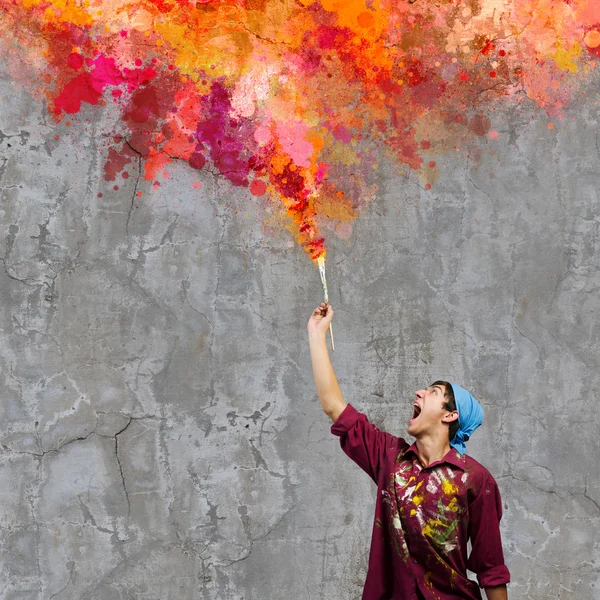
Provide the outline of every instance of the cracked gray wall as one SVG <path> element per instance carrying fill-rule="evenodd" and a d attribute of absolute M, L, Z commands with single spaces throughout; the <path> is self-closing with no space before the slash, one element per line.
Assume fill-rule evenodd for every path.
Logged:
<path fill-rule="evenodd" d="M 123 182 L 119 191 L 102 182 L 101 135 L 112 116 L 106 111 L 69 131 L 52 123 L 41 108 L 3 79 L 0 89 L 2 223 L 0 421 L 0 596 L 5 600 L 220 599 L 359 599 L 365 573 L 375 490 L 369 479 L 342 454 L 316 399 L 305 334 L 309 313 L 322 298 L 318 271 L 283 232 L 263 230 L 264 204 L 205 171 L 199 192 L 191 193 L 192 173 L 180 164 L 156 191 L 138 176 Z M 502 523 L 513 600 L 600 599 L 600 502 L 597 394 L 600 309 L 598 112 L 580 105 L 552 131 L 525 111 L 500 117 L 500 138 L 470 148 L 480 159 L 441 158 L 442 180 L 429 192 L 383 165 L 377 199 L 358 220 L 350 242 L 331 238 L 328 268 L 336 338 L 335 367 L 346 398 L 386 430 L 402 435 L 414 390 L 437 377 L 453 378 L 472 390 L 485 406 L 487 418 L 468 448 L 497 477 L 506 507 Z"/>

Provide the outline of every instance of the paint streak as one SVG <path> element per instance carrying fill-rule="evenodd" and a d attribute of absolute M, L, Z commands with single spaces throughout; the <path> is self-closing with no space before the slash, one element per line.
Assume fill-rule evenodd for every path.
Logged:
<path fill-rule="evenodd" d="M 403 171 L 415 171 L 426 190 L 436 183 L 441 173 L 433 158 L 476 140 L 487 143 L 499 136 L 492 124 L 497 107 L 515 104 L 525 96 L 556 122 L 589 78 L 600 55 L 600 0 L 483 0 L 461 1 L 331 0 L 145 0 L 0 0 L 3 29 L 0 51 L 16 84 L 25 84 L 35 98 L 45 99 L 55 120 L 111 102 L 119 109 L 125 138 L 115 137 L 104 167 L 106 181 L 114 181 L 132 161 L 141 160 L 145 179 L 153 182 L 173 160 L 185 160 L 191 169 L 213 168 L 235 186 L 248 187 L 251 194 L 282 203 L 289 219 L 285 225 L 314 260 L 325 253 L 325 229 L 345 239 L 351 234 L 351 223 L 375 196 L 374 174 L 380 158 L 391 158 Z"/>

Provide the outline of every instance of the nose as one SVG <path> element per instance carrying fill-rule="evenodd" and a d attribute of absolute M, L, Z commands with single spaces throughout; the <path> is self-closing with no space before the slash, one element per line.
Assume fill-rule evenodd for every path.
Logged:
<path fill-rule="evenodd" d="M 422 399 L 424 396 L 425 390 L 422 389 L 415 392 L 415 397 L 418 399 Z"/>

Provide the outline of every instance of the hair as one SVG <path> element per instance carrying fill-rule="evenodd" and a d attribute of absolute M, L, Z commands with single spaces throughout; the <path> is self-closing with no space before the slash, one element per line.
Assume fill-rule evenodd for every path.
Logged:
<path fill-rule="evenodd" d="M 442 385 L 445 387 L 445 391 L 444 395 L 445 401 L 442 406 L 445 410 L 452 411 L 456 411 L 457 409 L 453 389 L 450 383 L 446 381 L 439 380 L 430 385 Z M 451 442 L 454 438 L 459 428 L 459 423 L 457 419 L 449 424 L 449 441 Z"/>

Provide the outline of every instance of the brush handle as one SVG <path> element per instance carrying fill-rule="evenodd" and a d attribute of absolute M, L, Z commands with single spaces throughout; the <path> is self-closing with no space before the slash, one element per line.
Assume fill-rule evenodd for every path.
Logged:
<path fill-rule="evenodd" d="M 326 280 L 325 265 L 325 260 L 323 256 L 322 256 L 317 259 L 317 263 L 319 267 L 320 275 L 323 288 L 324 296 L 324 300 L 327 304 L 329 301 L 328 296 L 328 292 Z M 332 326 L 330 322 L 329 329 L 329 334 L 330 332 L 332 351 L 335 351 L 333 335 Z"/>

